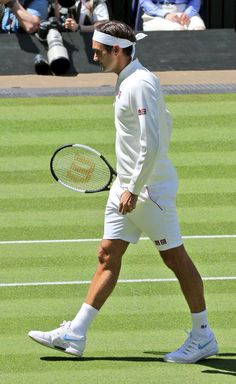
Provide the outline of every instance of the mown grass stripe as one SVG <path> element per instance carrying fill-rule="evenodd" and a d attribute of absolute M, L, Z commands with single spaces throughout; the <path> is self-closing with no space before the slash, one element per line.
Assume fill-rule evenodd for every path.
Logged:
<path fill-rule="evenodd" d="M 16 198 L 27 198 L 31 199 L 37 197 L 42 198 L 59 197 L 71 197 L 76 196 L 80 201 L 84 198 L 89 199 L 94 199 L 94 197 L 85 196 L 82 194 L 75 194 L 65 188 L 59 188 L 58 184 L 51 179 L 51 183 L 41 183 L 40 188 L 39 188 L 38 184 L 31 183 L 24 184 L 24 183 L 17 185 L 17 187 L 13 184 L 0 184 L 0 195 L 2 199 L 6 198 L 12 198 L 13 200 Z M 222 177 L 218 179 L 204 179 L 204 184 L 201 178 L 192 176 L 188 179 L 179 179 L 179 190 L 178 195 L 188 193 L 192 194 L 203 193 L 210 194 L 214 192 L 225 193 L 236 193 L 236 188 L 235 177 L 228 178 L 226 179 Z M 103 193 L 99 194 L 96 194 L 96 199 L 102 196 L 107 196 L 107 193 Z"/>
<path fill-rule="evenodd" d="M 230 178 L 236 175 L 236 164 L 231 165 L 224 165 L 192 166 L 177 166 L 176 168 L 180 179 L 184 179 L 193 177 L 204 179 L 215 179 L 224 177 L 225 179 Z M 47 182 L 52 182 L 52 178 L 49 169 L 43 170 L 29 170 L 15 171 L 13 167 L 11 171 L 1 171 L 1 178 L 4 183 L 11 184 L 21 184 L 30 183 L 39 184 Z"/>
<path fill-rule="evenodd" d="M 94 237 L 95 238 L 99 236 L 103 233 L 103 217 L 101 214 L 100 223 L 82 223 L 79 225 L 66 225 L 53 224 L 46 227 L 46 224 L 34 226 L 32 221 L 16 226 L 7 227 L 1 226 L 1 240 L 5 241 L 28 239 L 34 240 L 38 238 L 48 239 L 59 238 L 63 238 L 65 235 L 69 238 L 83 238 L 85 234 L 90 237 Z M 235 229 L 235 221 L 230 220 L 227 223 L 222 220 L 215 222 L 201 222 L 193 221 L 193 223 L 181 221 L 182 232 L 188 235 L 201 233 L 202 235 L 206 235 L 212 232 L 218 235 L 225 233 L 232 233 L 232 228 Z"/>
<path fill-rule="evenodd" d="M 75 195 L 64 197 L 47 197 L 23 198 L 17 198 L 12 201 L 12 198 L 4 198 L 0 199 L 0 208 L 1 212 L 7 211 L 8 212 L 19 212 L 39 210 L 40 211 L 49 210 L 56 210 L 63 204 L 64 209 L 68 209 L 70 210 L 77 209 L 89 201 L 89 209 L 93 209 L 99 207 L 103 208 L 106 200 L 106 196 L 102 195 L 97 196 L 96 199 L 87 199 L 87 197 Z M 178 193 L 177 207 L 209 207 L 230 206 L 234 205 L 235 199 L 235 193 L 197 193 Z"/>

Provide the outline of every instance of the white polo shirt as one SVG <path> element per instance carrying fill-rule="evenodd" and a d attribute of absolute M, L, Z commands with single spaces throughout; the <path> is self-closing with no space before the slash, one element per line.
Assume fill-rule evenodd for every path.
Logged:
<path fill-rule="evenodd" d="M 79 3 L 81 3 L 81 7 L 79 24 L 84 26 L 84 22 L 86 15 L 90 20 L 92 26 L 95 22 L 109 20 L 109 14 L 106 2 L 102 2 L 99 4 L 94 8 L 92 13 L 90 12 L 89 5 L 91 5 L 85 1 L 87 0 L 81 0 L 76 2 L 77 7 Z"/>
<path fill-rule="evenodd" d="M 167 154 L 170 141 L 172 123 L 171 118 L 165 106 L 163 94 L 159 81 L 153 74 L 140 64 L 137 58 L 123 69 L 119 75 L 116 86 L 115 114 L 117 171 L 120 184 L 131 192 L 138 195 L 144 186 L 153 185 L 162 187 L 164 183 L 169 183 L 177 179 L 176 172 L 169 159 Z"/>

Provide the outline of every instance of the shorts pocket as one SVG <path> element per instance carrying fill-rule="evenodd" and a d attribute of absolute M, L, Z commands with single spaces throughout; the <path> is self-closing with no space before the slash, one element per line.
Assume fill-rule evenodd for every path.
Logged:
<path fill-rule="evenodd" d="M 149 187 L 146 187 L 146 191 L 149 199 L 151 201 L 162 211 L 166 210 L 165 209 L 164 205 L 161 203 L 159 194 L 157 189 L 151 186 L 147 186 Z"/>

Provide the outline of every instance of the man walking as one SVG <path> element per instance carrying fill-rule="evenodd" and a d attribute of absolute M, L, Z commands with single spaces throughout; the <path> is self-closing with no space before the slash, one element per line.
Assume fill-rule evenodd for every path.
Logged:
<path fill-rule="evenodd" d="M 42 344 L 78 356 L 82 356 L 85 346 L 87 329 L 117 284 L 122 258 L 130 243 L 137 243 L 142 231 L 146 234 L 156 246 L 164 262 L 174 273 L 178 279 L 191 313 L 192 330 L 186 341 L 180 348 L 164 357 L 164 361 L 180 363 L 194 363 L 218 352 L 217 342 L 208 324 L 202 279 L 186 251 L 182 241 L 175 204 L 178 180 L 176 172 L 167 155 L 171 132 L 171 119 L 166 109 L 162 92 L 158 79 L 149 71 L 141 65 L 137 59 L 133 60 L 135 48 L 136 37 L 132 29 L 122 22 L 110 21 L 97 26 L 93 36 L 94 61 L 99 62 L 104 71 L 112 71 L 118 75 L 116 87 L 115 115 L 116 137 L 117 177 L 111 188 L 106 208 L 104 234 L 98 250 L 98 266 L 91 283 L 84 303 L 78 313 L 72 321 L 63 323 L 61 327 L 49 332 L 33 331 L 29 332 L 29 337 Z"/>

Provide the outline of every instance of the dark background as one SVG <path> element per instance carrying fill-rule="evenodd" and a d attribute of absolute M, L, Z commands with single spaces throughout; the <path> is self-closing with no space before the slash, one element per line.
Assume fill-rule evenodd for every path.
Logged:
<path fill-rule="evenodd" d="M 236 0 L 203 0 L 202 5 L 201 14 L 205 22 L 207 29 L 204 31 L 185 31 L 181 32 L 171 31 L 157 31 L 149 32 L 147 38 L 138 42 L 136 49 L 137 56 L 143 64 L 152 71 L 205 70 L 236 70 L 236 32 L 235 28 L 236 12 Z M 17 34 L 0 34 L 0 75 L 35 74 L 35 68 L 34 64 L 35 56 L 40 53 L 47 58 L 47 52 L 44 46 L 35 36 L 24 33 Z M 79 73 L 84 73 L 101 72 L 100 68 L 93 60 L 93 53 L 91 47 L 92 33 L 80 33 L 79 31 L 74 33 L 62 32 L 64 44 L 68 51 L 71 65 L 70 69 L 66 75 L 76 75 Z M 132 2 L 137 4 L 137 0 L 109 0 L 113 14 L 113 18 L 123 21 L 131 25 L 133 20 L 132 9 Z"/>
<path fill-rule="evenodd" d="M 213 29 L 224 28 L 234 28 L 236 23 L 236 0 L 202 0 L 201 16 L 202 16 L 205 22 L 207 28 Z M 132 26 L 133 19 L 132 12 L 132 0 L 108 0 L 111 6 L 112 11 L 115 19 L 124 21 Z M 137 7 L 138 1 L 133 1 Z"/>

